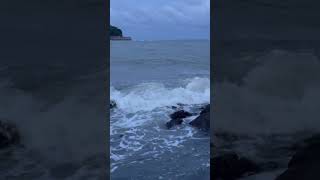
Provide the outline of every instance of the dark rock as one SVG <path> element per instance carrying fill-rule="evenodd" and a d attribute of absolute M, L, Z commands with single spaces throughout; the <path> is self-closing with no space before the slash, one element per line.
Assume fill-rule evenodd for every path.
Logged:
<path fill-rule="evenodd" d="M 310 180 L 316 180 L 320 179 L 320 143 L 319 138 L 317 141 L 318 135 L 317 137 L 313 137 L 306 140 L 304 142 L 309 144 L 297 151 L 292 157 L 288 164 L 288 169 L 276 178 L 276 180 L 299 180 L 303 179 Z"/>
<path fill-rule="evenodd" d="M 13 124 L 5 123 L 0 121 L 0 149 L 3 148 L 5 148 L 11 145 L 18 144 L 20 143 L 20 135 L 16 127 L 17 126 L 11 125 Z"/>
<path fill-rule="evenodd" d="M 300 140 L 292 145 L 288 149 L 292 151 L 296 151 L 295 152 L 305 148 L 308 146 L 313 145 L 311 144 L 316 144 L 320 143 L 320 134 L 316 134 L 308 138 L 301 140 Z"/>
<path fill-rule="evenodd" d="M 264 162 L 260 164 L 259 165 L 261 171 L 272 171 L 276 170 L 280 167 L 278 163 L 273 161 L 268 161 L 270 162 Z"/>
<path fill-rule="evenodd" d="M 238 135 L 226 132 L 215 132 L 214 135 L 220 139 L 224 139 L 223 140 L 228 142 L 232 142 L 236 141 L 240 139 Z"/>
<path fill-rule="evenodd" d="M 185 118 L 191 116 L 192 116 L 192 114 L 188 112 L 183 110 L 178 110 L 180 111 L 177 111 L 171 114 L 170 116 L 171 120 L 170 121 L 166 123 L 166 127 L 169 129 L 177 125 L 178 125 L 182 124 L 183 120 L 183 118 Z"/>
<path fill-rule="evenodd" d="M 183 120 L 181 119 L 174 119 L 170 120 L 170 121 L 166 123 L 166 127 L 169 129 L 177 125 L 178 125 L 182 124 Z"/>
<path fill-rule="evenodd" d="M 117 106 L 116 102 L 112 100 L 110 102 L 110 109 L 116 108 Z"/>
<path fill-rule="evenodd" d="M 210 104 L 209 104 L 207 105 L 204 107 L 203 106 L 201 113 L 200 111 L 200 116 L 201 114 L 210 113 Z"/>
<path fill-rule="evenodd" d="M 253 162 L 246 158 L 241 157 L 241 158 L 235 153 L 230 153 L 215 157 L 211 159 L 211 165 L 212 179 L 233 180 L 240 178 L 247 175 L 253 174 L 259 172 L 259 167 Z"/>
<path fill-rule="evenodd" d="M 80 167 L 80 165 L 72 163 L 68 163 L 70 162 L 66 163 L 60 164 L 50 169 L 50 173 L 53 177 L 61 179 L 64 178 L 68 177 L 76 173 L 76 172 Z"/>
<path fill-rule="evenodd" d="M 179 103 L 176 104 L 179 106 L 185 106 L 185 104 Z"/>
<path fill-rule="evenodd" d="M 182 119 L 187 117 L 192 116 L 192 114 L 188 112 L 183 110 L 178 110 L 180 111 L 177 111 L 170 115 L 171 119 Z"/>
<path fill-rule="evenodd" d="M 205 130 L 209 130 L 210 128 L 210 104 L 206 106 L 205 107 L 201 112 L 199 116 L 197 118 L 190 122 L 190 126 L 191 125 L 198 128 Z"/>

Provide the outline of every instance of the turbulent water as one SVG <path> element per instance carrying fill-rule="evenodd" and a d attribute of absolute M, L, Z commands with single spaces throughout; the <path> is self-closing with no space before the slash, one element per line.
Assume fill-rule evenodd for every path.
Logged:
<path fill-rule="evenodd" d="M 3 122 L 8 122 L 16 125 L 22 138 L 21 142 L 22 146 L 15 146 L 0 151 L 0 179 L 84 179 L 99 179 L 106 176 L 105 164 L 106 162 L 104 144 L 105 138 L 103 138 L 105 133 L 98 128 L 105 124 L 105 103 L 103 100 L 104 95 L 102 82 L 105 77 L 105 71 L 94 63 L 90 64 L 82 65 L 78 62 L 78 67 L 74 67 L 74 62 L 67 63 L 59 62 L 48 64 L 34 64 L 9 62 L 5 65 L 0 67 L 1 78 L 0 89 L 1 96 L 0 107 L 0 120 Z"/>
<path fill-rule="evenodd" d="M 111 179 L 135 179 L 139 180 L 160 179 L 172 180 L 181 179 L 209 179 L 209 159 L 210 155 L 209 144 L 210 139 L 209 135 L 192 127 L 188 124 L 196 115 L 186 119 L 182 125 L 169 130 L 164 126 L 170 119 L 169 115 L 174 112 L 173 105 L 194 113 L 199 113 L 204 105 L 210 103 L 210 82 L 209 78 L 210 60 L 209 41 L 146 41 L 142 42 L 136 41 L 121 42 L 115 41 L 111 42 L 111 80 L 110 99 L 116 102 L 117 108 L 111 110 L 110 139 Z"/>
<path fill-rule="evenodd" d="M 223 60 L 225 64 L 219 64 L 219 68 L 224 68 L 231 67 L 226 65 L 234 64 L 234 68 L 225 69 L 225 71 L 221 70 L 220 78 L 226 80 L 217 82 L 214 84 L 214 100 L 213 104 L 215 110 L 213 124 L 213 141 L 215 145 L 212 156 L 225 152 L 234 151 L 261 164 L 262 167 L 270 162 L 277 165 L 273 167 L 266 167 L 267 171 L 256 176 L 248 177 L 248 179 L 272 179 L 286 168 L 288 161 L 294 152 L 292 148 L 294 144 L 320 130 L 318 118 L 319 108 L 319 102 L 320 61 L 318 56 L 316 43 L 308 43 L 300 41 L 292 41 L 288 42 L 284 41 L 262 41 L 250 42 L 240 41 L 224 49 L 226 53 L 220 53 L 220 62 Z M 245 51 L 239 51 L 239 48 L 248 49 Z M 233 78 L 236 72 L 238 79 Z M 236 81 L 243 81 L 240 83 Z"/>

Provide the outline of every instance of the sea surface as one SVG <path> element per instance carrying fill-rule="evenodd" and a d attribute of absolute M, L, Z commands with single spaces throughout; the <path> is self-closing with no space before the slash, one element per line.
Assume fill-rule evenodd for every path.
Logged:
<path fill-rule="evenodd" d="M 176 41 L 111 41 L 111 62 L 110 68 L 111 76 L 110 99 L 116 102 L 118 108 L 110 109 L 110 138 L 111 180 L 122 180 L 126 179 L 139 180 L 162 179 L 166 180 L 195 179 L 208 180 L 210 172 L 209 157 L 210 159 L 209 134 L 191 127 L 188 123 L 195 118 L 203 106 L 210 102 L 210 40 L 180 40 Z M 169 115 L 175 111 L 172 105 L 196 114 L 188 119 L 181 125 L 168 130 L 164 124 L 170 120 Z"/>
<path fill-rule="evenodd" d="M 106 80 L 109 74 L 107 63 L 107 43 L 104 39 L 106 34 L 104 20 L 104 13 L 105 9 L 103 3 L 93 3 L 89 1 L 41 1 L 35 0 L 14 2 L 5 0 L 0 2 L 1 34 L 0 49 L 0 121 L 15 125 L 21 138 L 21 145 L 14 145 L 4 149 L 0 148 L 0 180 L 68 180 L 75 179 L 80 180 L 105 179 L 109 171 L 105 170 L 109 163 L 106 154 L 106 128 L 108 111 L 106 109 Z"/>
<path fill-rule="evenodd" d="M 107 158 L 105 158 L 104 137 L 106 133 L 102 130 L 101 126 L 106 124 L 105 96 L 103 90 L 103 83 L 106 76 L 106 68 L 93 61 L 88 62 L 80 59 L 72 59 L 68 61 L 37 62 L 33 60 L 16 62 L 3 59 L 0 68 L 0 121 L 10 123 L 16 125 L 21 138 L 21 145 L 14 146 L 0 150 L 0 179 L 6 179 L 10 180 L 21 179 L 47 179 L 51 180 L 60 179 L 99 179 L 106 176 L 106 169 Z"/>
<path fill-rule="evenodd" d="M 215 145 L 212 150 L 212 157 L 227 152 L 235 152 L 254 161 L 265 170 L 259 174 L 242 178 L 249 180 L 271 180 L 284 171 L 294 151 L 292 147 L 298 142 L 320 131 L 319 116 L 319 108 L 320 56 L 319 25 L 317 20 L 319 16 L 317 9 L 320 1 L 301 1 L 251 0 L 242 1 L 234 0 L 215 0 L 213 6 L 212 22 L 214 45 L 213 49 L 214 73 L 213 85 L 214 100 L 211 104 L 214 108 L 214 119 L 210 120 L 213 126 L 211 139 Z"/>
<path fill-rule="evenodd" d="M 215 146 L 212 150 L 212 156 L 216 156 L 229 152 L 235 152 L 241 156 L 248 158 L 259 164 L 263 171 L 259 174 L 252 176 L 245 177 L 242 179 L 255 180 L 273 179 L 287 168 L 287 164 L 294 152 L 294 146 L 298 143 L 314 134 L 319 133 L 320 129 L 318 118 L 319 114 L 319 87 L 320 78 L 319 41 L 287 40 L 240 40 L 238 41 L 227 41 L 220 43 L 214 51 L 217 61 L 214 70 L 216 72 L 216 80 L 214 83 L 214 99 L 213 104 L 215 112 L 210 124 L 213 124 L 212 141 Z"/>

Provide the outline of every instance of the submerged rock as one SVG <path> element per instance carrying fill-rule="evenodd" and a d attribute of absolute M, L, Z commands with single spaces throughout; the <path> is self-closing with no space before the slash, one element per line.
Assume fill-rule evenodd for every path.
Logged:
<path fill-rule="evenodd" d="M 20 135 L 16 127 L 17 126 L 11 125 L 13 124 L 5 123 L 0 121 L 0 149 L 8 147 L 8 146 L 20 143 Z"/>
<path fill-rule="evenodd" d="M 176 106 L 172 106 L 170 107 L 175 110 L 179 107 Z"/>
<path fill-rule="evenodd" d="M 259 169 L 258 165 L 246 158 L 242 157 L 241 158 L 235 153 L 230 153 L 212 158 L 210 162 L 211 166 L 211 170 L 212 174 L 211 178 L 216 180 L 220 179 L 225 180 L 233 180 L 252 174 L 256 173 L 260 170 Z"/>
<path fill-rule="evenodd" d="M 208 106 L 207 104 L 203 110 L 202 110 L 200 114 L 197 118 L 190 122 L 190 126 L 191 125 L 200 129 L 205 130 L 209 130 L 210 128 L 210 104 L 208 104 Z"/>
<path fill-rule="evenodd" d="M 295 152 L 305 148 L 311 145 L 315 144 L 319 144 L 320 142 L 320 134 L 316 134 L 312 136 L 302 140 L 300 140 L 292 145 L 288 149 Z"/>
<path fill-rule="evenodd" d="M 178 110 L 180 111 L 177 111 L 170 115 L 171 119 L 182 119 L 187 117 L 192 116 L 192 114 L 188 112 L 183 110 Z"/>
<path fill-rule="evenodd" d="M 110 109 L 116 108 L 117 106 L 116 102 L 112 100 L 110 102 Z"/>
<path fill-rule="evenodd" d="M 66 163 L 65 163 L 57 165 L 50 169 L 49 174 L 54 177 L 59 179 L 63 179 L 73 175 L 80 169 L 80 165 L 79 164 L 75 164 L 70 162 Z"/>
<path fill-rule="evenodd" d="M 166 127 L 169 129 L 177 125 L 178 125 L 182 124 L 183 120 L 183 118 L 185 118 L 191 116 L 192 116 L 192 114 L 188 112 L 183 110 L 178 110 L 180 111 L 177 111 L 171 114 L 170 116 L 171 120 L 170 121 L 166 123 Z"/>
<path fill-rule="evenodd" d="M 304 143 L 306 143 L 309 145 L 305 145 L 294 154 L 288 164 L 288 169 L 276 178 L 276 180 L 299 180 L 303 179 L 310 180 L 316 180 L 320 179 L 320 138 L 319 136 L 315 136 L 304 141 Z"/>
<path fill-rule="evenodd" d="M 178 125 L 182 124 L 183 120 L 181 119 L 174 119 L 170 120 L 170 121 L 166 123 L 166 127 L 169 129 L 170 129 L 175 126 Z"/>

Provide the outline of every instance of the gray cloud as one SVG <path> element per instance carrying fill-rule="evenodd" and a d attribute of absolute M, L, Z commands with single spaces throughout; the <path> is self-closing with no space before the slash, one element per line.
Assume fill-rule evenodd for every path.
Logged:
<path fill-rule="evenodd" d="M 141 0 L 137 1 L 131 0 L 111 0 L 111 7 L 110 11 L 111 19 L 111 23 L 123 29 L 124 33 L 131 36 L 135 39 L 186 39 L 209 38 L 210 20 L 210 0 L 177 0 L 173 1 L 167 0 Z"/>

